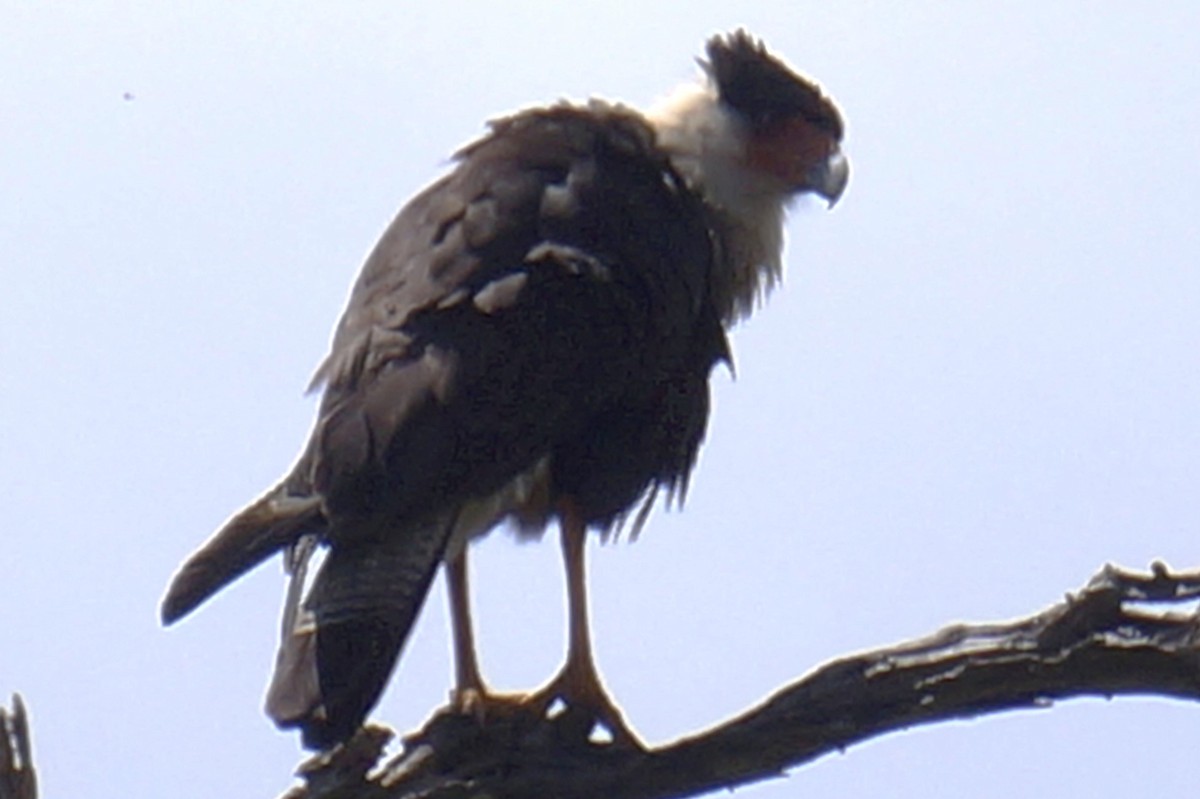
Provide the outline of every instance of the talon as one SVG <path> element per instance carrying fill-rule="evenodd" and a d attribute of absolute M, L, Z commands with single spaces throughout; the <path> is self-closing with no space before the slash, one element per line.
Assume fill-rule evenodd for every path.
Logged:
<path fill-rule="evenodd" d="M 579 727 L 582 736 L 594 743 L 646 751 L 646 747 L 625 720 L 622 712 L 603 687 L 594 669 L 572 669 L 570 661 L 560 673 L 547 684 L 527 697 L 525 704 L 538 718 Z M 597 727 L 607 733 L 607 740 L 596 740 Z M 564 706 L 560 712 L 554 712 L 558 701 Z"/>
<path fill-rule="evenodd" d="M 450 692 L 448 704 L 453 711 L 461 715 L 473 717 L 478 724 L 483 725 L 486 720 L 486 704 L 485 695 L 479 688 L 456 688 Z"/>
<path fill-rule="evenodd" d="M 561 538 L 568 590 L 568 648 L 566 661 L 559 673 L 544 686 L 530 694 L 498 694 L 487 690 L 475 653 L 467 588 L 466 549 L 446 562 L 454 642 L 456 687 L 450 694 L 450 706 L 455 712 L 474 718 L 480 725 L 521 716 L 555 724 L 569 736 L 596 744 L 646 751 L 646 747 L 628 725 L 622 712 L 603 687 L 593 657 L 588 623 L 584 561 L 586 526 L 573 503 L 564 502 L 561 510 Z M 556 702 L 562 702 L 563 710 L 557 711 Z"/>

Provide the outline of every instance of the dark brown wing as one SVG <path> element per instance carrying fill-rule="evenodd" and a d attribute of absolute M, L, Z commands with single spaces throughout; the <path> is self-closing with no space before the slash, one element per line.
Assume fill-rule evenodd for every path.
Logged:
<path fill-rule="evenodd" d="M 713 254 L 703 208 L 654 148 L 651 130 L 635 115 L 607 105 L 526 112 L 495 124 L 491 134 L 462 152 L 455 170 L 410 202 L 389 228 L 365 265 L 316 381 L 326 386 L 313 438 L 291 477 L 278 490 L 291 501 L 318 500 L 321 524 L 306 523 L 300 533 L 317 533 L 331 549 L 305 605 L 315 623 L 284 643 L 286 668 L 275 676 L 272 713 L 281 724 L 302 726 L 309 744 L 322 746 L 350 735 L 376 701 L 420 607 L 460 508 L 495 494 L 537 464 L 547 462 L 551 497 L 570 496 L 589 523 L 609 525 L 650 489 L 680 487 L 691 467 L 708 417 L 708 371 L 726 352 L 724 335 L 707 295 Z M 231 523 L 183 571 L 205 576 L 201 587 L 175 583 L 164 606 L 177 618 L 245 569 L 287 538 Z"/>
<path fill-rule="evenodd" d="M 456 171 L 411 202 L 385 235 L 364 268 L 319 379 L 327 382 L 312 478 L 330 513 L 354 516 L 363 509 L 411 518 L 495 491 L 546 454 L 561 451 L 561 459 L 594 460 L 596 447 L 574 453 L 569 445 L 591 437 L 599 416 L 643 414 L 643 427 L 680 392 L 680 371 L 704 389 L 712 361 L 724 353 L 724 338 L 706 300 L 711 247 L 700 203 L 680 186 L 639 117 L 606 106 L 529 112 L 497 124 L 492 135 L 464 151 Z M 672 482 L 691 466 L 675 461 L 628 469 L 630 487 L 594 502 L 591 522 L 613 517 L 656 480 Z M 572 491 L 598 481 L 580 464 L 556 472 Z M 625 440 L 620 449 L 646 449 L 651 443 Z M 665 457 L 642 452 L 642 461 Z"/>

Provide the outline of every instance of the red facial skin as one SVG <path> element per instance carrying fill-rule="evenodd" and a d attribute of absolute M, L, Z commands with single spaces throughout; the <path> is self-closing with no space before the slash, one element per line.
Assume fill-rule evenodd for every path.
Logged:
<path fill-rule="evenodd" d="M 838 149 L 838 140 L 827 131 L 800 115 L 794 115 L 771 125 L 754 135 L 747 154 L 747 161 L 756 170 L 775 177 L 794 190 L 810 188 L 811 175 L 814 169 L 828 160 Z"/>

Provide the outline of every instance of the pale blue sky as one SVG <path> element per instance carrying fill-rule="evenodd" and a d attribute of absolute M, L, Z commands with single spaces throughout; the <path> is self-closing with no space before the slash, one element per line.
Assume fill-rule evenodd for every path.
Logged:
<path fill-rule="evenodd" d="M 743 24 L 827 88 L 846 114 L 852 183 L 834 213 L 802 202 L 790 219 L 786 285 L 734 339 L 739 378 L 715 375 L 715 416 L 685 510 L 654 514 L 639 542 L 594 549 L 592 583 L 598 658 L 635 728 L 655 743 L 713 724 L 830 657 L 931 632 L 949 622 L 1022 616 L 1083 583 L 1103 561 L 1200 566 L 1200 69 L 1200 7 L 1194 3 L 811 3 L 143 3 L 37 4 L 1 1 L 0 19 L 0 486 L 5 512 L 0 697 L 23 691 L 33 714 L 36 752 L 47 797 L 274 797 L 299 757 L 296 737 L 275 732 L 261 712 L 282 586 L 277 562 L 262 568 L 171 631 L 157 627 L 157 600 L 180 559 L 291 463 L 312 419 L 313 399 L 301 397 L 361 261 L 393 214 L 490 117 L 524 104 L 597 94 L 643 106 L 690 76 L 707 35 Z M 740 793 L 752 797 L 955 797 L 1181 795 L 1193 791 L 1200 708 L 1161 700 L 1086 701 L 890 736 Z M 480 643 L 485 671 L 503 688 L 533 687 L 554 673 L 562 652 L 561 579 L 556 545 L 518 546 L 502 533 L 480 546 L 475 564 Z M 376 717 L 408 730 L 445 698 L 451 674 L 440 583 Z"/>

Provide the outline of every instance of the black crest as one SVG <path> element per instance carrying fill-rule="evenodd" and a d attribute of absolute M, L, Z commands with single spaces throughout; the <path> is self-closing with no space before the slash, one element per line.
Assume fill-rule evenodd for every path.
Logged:
<path fill-rule="evenodd" d="M 778 120 L 798 114 L 840 139 L 843 131 L 843 122 L 836 108 L 813 83 L 797 74 L 781 60 L 768 52 L 764 44 L 742 29 L 732 33 L 715 36 L 709 40 L 707 47 L 708 62 L 704 65 L 717 89 L 720 99 L 738 112 L 756 127 L 767 126 Z"/>

